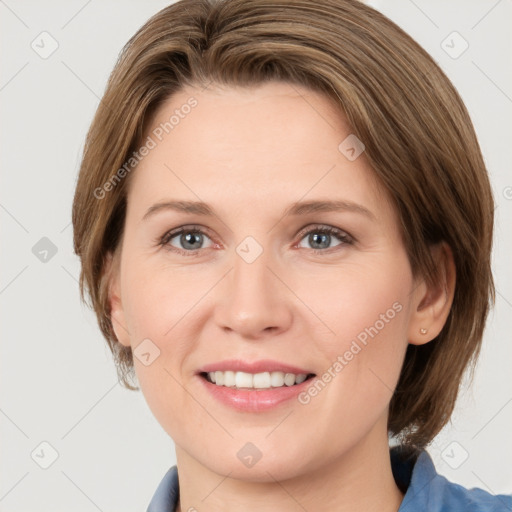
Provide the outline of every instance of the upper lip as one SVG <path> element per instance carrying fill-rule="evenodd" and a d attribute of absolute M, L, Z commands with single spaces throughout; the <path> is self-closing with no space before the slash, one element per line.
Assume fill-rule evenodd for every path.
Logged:
<path fill-rule="evenodd" d="M 272 360 L 260 360 L 251 362 L 247 362 L 242 360 L 225 360 L 212 363 L 202 366 L 198 371 L 198 373 L 205 373 L 217 371 L 239 371 L 249 373 L 273 372 L 280 371 L 284 373 L 302 374 L 306 374 L 314 373 L 306 369 Z"/>

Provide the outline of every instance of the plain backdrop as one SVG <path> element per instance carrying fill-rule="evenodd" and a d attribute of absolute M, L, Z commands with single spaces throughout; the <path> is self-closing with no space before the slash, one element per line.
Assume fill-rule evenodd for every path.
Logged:
<path fill-rule="evenodd" d="M 72 249 L 71 205 L 84 138 L 111 70 L 123 45 L 149 17 L 169 3 L 165 1 L 76 0 L 30 1 L 0 0 L 0 33 L 2 54 L 0 70 L 1 152 L 0 218 L 1 224 L 0 277 L 1 332 L 0 405 L 1 454 L 0 477 L 0 510 L 13 512 L 71 510 L 75 512 L 144 510 L 166 470 L 175 463 L 173 444 L 149 410 L 140 392 L 127 391 L 118 384 L 112 358 L 91 312 L 80 305 L 78 290 L 79 262 Z M 510 255 L 512 247 L 512 176 L 511 172 L 512 112 L 511 34 L 512 4 L 509 0 L 435 1 L 419 0 L 386 0 L 369 2 L 406 30 L 432 55 L 456 86 L 471 113 L 489 171 L 496 199 L 496 232 L 493 264 L 498 292 L 496 305 L 489 318 L 483 349 L 472 389 L 463 389 L 452 421 L 428 448 L 440 473 L 467 487 L 477 486 L 495 493 L 512 491 L 512 390 L 510 372 L 512 357 L 512 293 Z"/>

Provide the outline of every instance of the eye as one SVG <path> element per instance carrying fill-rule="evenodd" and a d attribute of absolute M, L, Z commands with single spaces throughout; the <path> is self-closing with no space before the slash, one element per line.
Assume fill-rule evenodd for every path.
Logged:
<path fill-rule="evenodd" d="M 156 241 L 161 246 L 168 250 L 187 256 L 194 256 L 198 254 L 200 250 L 209 247 L 202 247 L 206 239 L 211 241 L 210 249 L 215 245 L 204 229 L 198 226 L 184 226 L 175 230 L 169 231 Z M 332 249 L 339 246 L 352 245 L 355 241 L 349 234 L 342 230 L 331 226 L 314 226 L 308 230 L 304 230 L 299 234 L 301 242 L 306 239 L 311 246 L 311 250 L 316 253 L 331 253 L 326 249 Z M 340 242 L 334 246 L 331 246 L 333 239 L 337 239 Z M 298 246 L 302 247 L 300 241 Z"/>
<path fill-rule="evenodd" d="M 189 227 L 184 227 L 167 233 L 157 242 L 167 250 L 174 251 L 188 256 L 197 254 L 197 252 L 201 249 L 205 239 L 211 240 L 203 229 L 196 226 Z"/>
<path fill-rule="evenodd" d="M 342 245 L 351 245 L 354 243 L 354 239 L 347 233 L 337 228 L 330 226 L 316 226 L 305 232 L 300 232 L 301 241 L 305 239 L 310 244 L 313 251 L 317 253 L 322 252 L 327 252 L 326 249 L 332 248 L 330 245 L 334 238 L 338 239 L 341 242 L 337 244 L 334 247 Z"/>

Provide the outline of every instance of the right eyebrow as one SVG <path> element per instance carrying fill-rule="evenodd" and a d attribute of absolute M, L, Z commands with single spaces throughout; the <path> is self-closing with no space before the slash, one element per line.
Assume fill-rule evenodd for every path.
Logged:
<path fill-rule="evenodd" d="M 185 201 L 166 201 L 164 202 L 160 202 L 153 205 L 148 209 L 142 219 L 145 220 L 160 211 L 167 210 L 172 210 L 180 212 L 209 216 L 214 216 L 213 208 L 205 202 Z"/>

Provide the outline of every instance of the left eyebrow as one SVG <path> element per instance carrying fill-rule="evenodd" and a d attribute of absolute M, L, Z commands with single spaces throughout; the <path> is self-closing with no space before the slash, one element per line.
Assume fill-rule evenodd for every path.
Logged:
<path fill-rule="evenodd" d="M 307 215 L 312 213 L 327 212 L 349 211 L 362 214 L 375 221 L 377 217 L 369 210 L 363 206 L 354 202 L 343 200 L 317 200 L 315 201 L 307 201 L 292 203 L 283 213 L 282 217 L 291 216 Z M 169 210 L 206 216 L 215 216 L 214 208 L 207 203 L 196 201 L 166 201 L 154 204 L 148 209 L 142 219 L 144 220 L 160 211 Z"/>
<path fill-rule="evenodd" d="M 283 216 L 294 215 L 304 215 L 321 212 L 329 212 L 348 211 L 362 214 L 373 220 L 376 220 L 376 216 L 372 212 L 362 205 L 350 201 L 342 200 L 324 200 L 320 201 L 314 201 L 296 202 L 286 209 Z"/>

